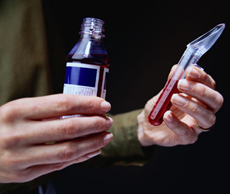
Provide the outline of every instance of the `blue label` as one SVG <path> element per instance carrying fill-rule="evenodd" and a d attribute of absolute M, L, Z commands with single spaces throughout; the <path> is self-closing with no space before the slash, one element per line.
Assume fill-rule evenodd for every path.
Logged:
<path fill-rule="evenodd" d="M 88 68 L 80 67 L 67 66 L 66 68 L 65 83 L 66 84 L 80 85 L 81 86 L 94 87 L 96 86 L 97 70 L 98 69 L 92 69 Z"/>

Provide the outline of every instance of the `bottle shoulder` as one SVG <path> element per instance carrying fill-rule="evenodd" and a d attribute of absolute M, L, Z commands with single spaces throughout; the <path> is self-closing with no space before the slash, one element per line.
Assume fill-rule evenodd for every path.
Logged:
<path fill-rule="evenodd" d="M 67 62 L 71 62 L 78 61 L 78 62 L 90 64 L 97 65 L 105 67 L 109 67 L 109 58 L 105 48 L 102 41 L 100 40 L 84 38 L 81 38 L 76 44 L 70 52 L 67 57 Z"/>
<path fill-rule="evenodd" d="M 95 65 L 107 68 L 109 68 L 110 64 L 109 65 L 109 60 L 108 55 L 91 55 L 87 56 L 79 55 L 74 55 L 74 56 L 70 54 L 67 57 L 67 62 L 78 62 L 91 65 Z"/>

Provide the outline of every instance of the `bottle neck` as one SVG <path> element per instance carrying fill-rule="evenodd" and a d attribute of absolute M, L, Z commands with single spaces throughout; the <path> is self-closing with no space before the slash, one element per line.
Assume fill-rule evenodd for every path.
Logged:
<path fill-rule="evenodd" d="M 104 38 L 103 31 L 104 31 L 103 24 L 104 26 L 104 21 L 101 20 L 96 18 L 85 18 L 84 17 L 83 22 L 81 26 L 81 31 L 78 33 L 81 34 L 81 38 L 99 39 Z"/>

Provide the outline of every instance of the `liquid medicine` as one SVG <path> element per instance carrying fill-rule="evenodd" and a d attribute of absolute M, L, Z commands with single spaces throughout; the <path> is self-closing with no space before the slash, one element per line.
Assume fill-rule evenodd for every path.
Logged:
<path fill-rule="evenodd" d="M 179 67 L 177 67 L 176 66 L 175 71 L 171 77 L 169 78 L 164 87 L 162 92 L 159 97 L 148 117 L 149 123 L 155 126 L 156 126 L 160 125 L 163 121 L 163 116 L 166 111 L 170 109 L 172 105 L 171 100 L 172 95 L 176 93 L 179 93 L 179 91 L 177 87 L 178 81 L 185 76 L 185 72 L 183 68 Z"/>
<path fill-rule="evenodd" d="M 172 104 L 170 101 L 171 101 L 171 98 L 174 93 L 179 93 L 179 91 L 177 88 L 177 86 L 178 80 L 174 79 L 169 79 L 164 88 L 161 94 L 153 108 L 149 115 L 148 119 L 151 124 L 156 126 L 160 125 L 163 121 L 163 116 L 165 112 L 171 108 Z"/>
<path fill-rule="evenodd" d="M 74 47 L 70 52 L 67 57 L 66 71 L 65 78 L 63 93 L 74 94 L 78 95 L 91 96 L 97 96 L 105 99 L 106 93 L 106 77 L 109 71 L 109 58 L 105 48 L 102 41 L 104 28 L 103 29 L 104 21 L 96 18 L 84 18 L 81 26 L 81 30 L 79 34 L 81 35 L 80 39 Z"/>

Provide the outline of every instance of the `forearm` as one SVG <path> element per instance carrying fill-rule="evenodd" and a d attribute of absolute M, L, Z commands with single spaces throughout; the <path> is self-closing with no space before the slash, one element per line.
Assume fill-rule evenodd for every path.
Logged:
<path fill-rule="evenodd" d="M 136 110 L 131 112 L 115 115 L 117 116 L 110 116 L 113 118 L 114 122 L 113 126 L 108 130 L 113 133 L 114 137 L 114 138 L 102 151 L 102 155 L 109 158 L 120 158 L 141 157 L 145 157 L 142 151 L 141 146 L 138 140 L 137 133 L 137 116 L 140 114 L 141 110 Z"/>

